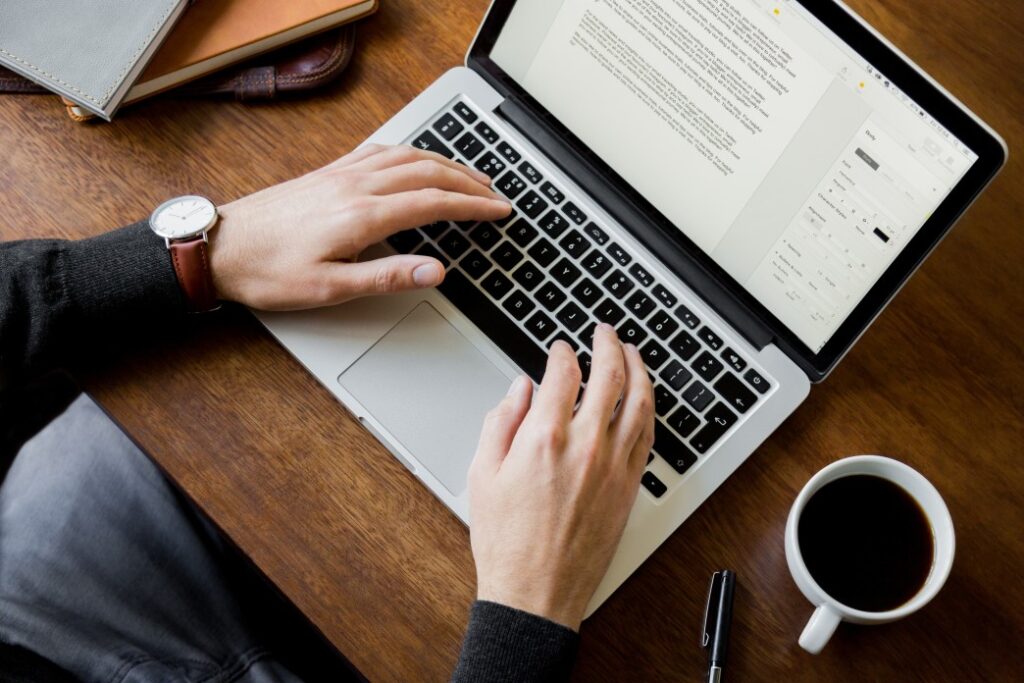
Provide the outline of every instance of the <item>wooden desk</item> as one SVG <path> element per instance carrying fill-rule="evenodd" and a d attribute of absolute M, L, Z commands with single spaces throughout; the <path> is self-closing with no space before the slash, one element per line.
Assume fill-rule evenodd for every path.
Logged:
<path fill-rule="evenodd" d="M 586 624 L 577 672 L 579 680 L 697 680 L 706 663 L 697 641 L 708 577 L 715 568 L 734 567 L 740 575 L 731 670 L 736 681 L 1020 680 L 1019 648 L 1024 642 L 1022 409 L 1024 168 L 1019 152 L 1024 143 L 1024 19 L 1015 0 L 934 4 L 923 0 L 854 1 L 853 6 L 1004 135 L 1018 153 L 998 180 L 827 382 Z M 466 530 L 249 316 L 237 311 L 98 369 L 86 381 L 93 394 L 339 648 L 372 680 L 443 680 L 455 661 L 475 582 Z M 0 98 L 0 239 L 49 236 L 85 237 L 144 216 L 166 197 L 195 190 L 222 202 L 325 164 L 355 145 L 446 69 L 460 62 L 488 3 L 484 0 L 385 0 L 382 12 L 361 26 L 359 56 L 341 84 L 318 97 L 264 106 L 164 100 L 126 110 L 113 125 L 75 125 L 49 97 Z M 843 626 L 821 657 L 800 651 L 795 641 L 811 610 L 787 574 L 782 539 L 787 510 L 806 479 L 828 462 L 858 452 L 899 457 L 927 475 L 945 496 L 958 531 L 957 562 L 945 590 L 923 612 L 896 625 L 862 628 Z"/>

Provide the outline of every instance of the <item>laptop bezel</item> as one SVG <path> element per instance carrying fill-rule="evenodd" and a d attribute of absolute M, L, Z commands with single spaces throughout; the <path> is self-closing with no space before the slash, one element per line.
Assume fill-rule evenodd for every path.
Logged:
<path fill-rule="evenodd" d="M 774 343 L 805 371 L 813 382 L 822 380 L 833 369 L 1004 165 L 1007 157 L 1004 143 L 974 116 L 869 29 L 842 5 L 830 0 L 805 0 L 800 4 L 834 32 L 980 157 L 821 350 L 815 353 L 783 323 L 601 159 L 489 57 L 517 0 L 494 0 L 467 55 L 466 64 L 505 97 L 526 109 L 577 157 L 574 161 L 589 166 L 605 187 L 589 187 L 595 202 L 610 191 L 626 197 L 643 215 L 647 224 L 630 226 L 635 230 L 654 230 L 660 233 L 660 244 L 667 238 L 685 257 L 693 260 L 739 303 L 771 331 Z M 552 155 L 552 160 L 559 164 L 558 155 Z"/>

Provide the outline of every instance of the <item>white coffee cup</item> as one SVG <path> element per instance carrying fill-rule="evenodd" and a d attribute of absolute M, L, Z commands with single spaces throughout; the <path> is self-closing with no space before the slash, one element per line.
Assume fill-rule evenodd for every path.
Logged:
<path fill-rule="evenodd" d="M 799 589 L 816 608 L 799 639 L 799 645 L 812 654 L 819 654 L 842 620 L 862 624 L 880 624 L 894 621 L 914 613 L 930 601 L 942 587 L 951 571 L 955 549 L 955 535 L 949 511 L 937 490 L 923 475 L 899 461 L 875 455 L 863 455 L 843 459 L 829 465 L 814 475 L 799 494 L 789 514 L 785 535 L 785 550 L 790 571 Z M 933 557 L 929 575 L 920 590 L 908 601 L 895 609 L 879 612 L 858 610 L 843 604 L 827 594 L 814 579 L 806 567 L 799 544 L 798 531 L 800 517 L 807 503 L 816 492 L 830 482 L 850 475 L 872 475 L 886 479 L 900 486 L 917 501 L 929 522 L 933 536 Z"/>

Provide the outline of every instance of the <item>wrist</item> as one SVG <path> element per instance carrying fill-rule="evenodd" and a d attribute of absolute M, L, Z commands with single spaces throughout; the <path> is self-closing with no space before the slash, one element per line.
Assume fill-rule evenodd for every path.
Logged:
<path fill-rule="evenodd" d="M 536 586 L 520 588 L 481 583 L 478 588 L 477 599 L 502 605 L 538 616 L 576 631 L 579 630 L 586 607 L 586 602 L 576 597 L 563 594 L 557 591 L 537 590 Z"/>

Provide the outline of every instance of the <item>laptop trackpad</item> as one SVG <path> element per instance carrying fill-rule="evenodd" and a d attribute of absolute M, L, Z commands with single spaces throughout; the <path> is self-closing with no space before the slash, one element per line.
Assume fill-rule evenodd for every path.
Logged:
<path fill-rule="evenodd" d="M 439 481 L 456 497 L 466 489 L 467 472 L 475 452 L 482 422 L 487 413 L 506 393 L 511 380 L 427 302 L 420 304 L 339 377 L 339 382 Z"/>

